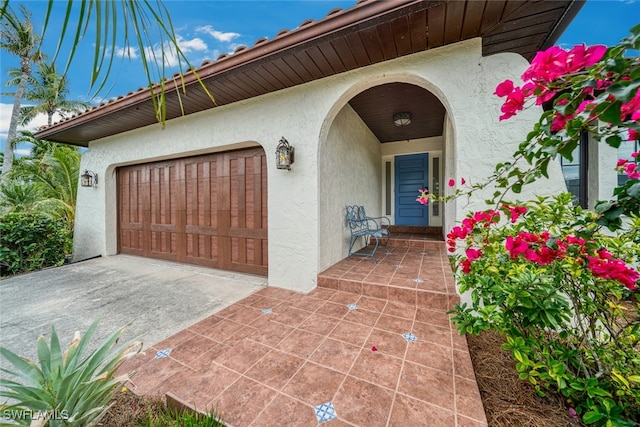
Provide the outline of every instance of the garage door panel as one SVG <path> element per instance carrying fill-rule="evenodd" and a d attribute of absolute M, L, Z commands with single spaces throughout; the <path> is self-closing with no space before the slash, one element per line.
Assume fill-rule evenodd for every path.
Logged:
<path fill-rule="evenodd" d="M 190 263 L 257 274 L 267 274 L 267 241 L 266 158 L 263 150 L 259 148 L 125 167 L 118 169 L 119 203 L 119 248 L 120 252 Z"/>

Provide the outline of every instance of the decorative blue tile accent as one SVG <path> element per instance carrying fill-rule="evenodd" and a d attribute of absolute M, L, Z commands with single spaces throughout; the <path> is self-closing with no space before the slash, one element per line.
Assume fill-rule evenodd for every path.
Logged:
<path fill-rule="evenodd" d="M 271 314 L 272 312 L 272 308 L 264 308 L 266 309 L 262 309 L 262 315 L 264 315 Z"/>
<path fill-rule="evenodd" d="M 413 282 L 418 283 L 423 283 L 424 281 L 418 278 L 414 279 L 413 278 Z"/>
<path fill-rule="evenodd" d="M 348 304 L 347 307 L 350 310 L 356 310 L 358 308 L 357 304 Z"/>
<path fill-rule="evenodd" d="M 315 413 L 319 423 L 323 423 L 337 418 L 337 414 L 332 402 L 328 402 L 314 407 Z"/>
<path fill-rule="evenodd" d="M 165 358 L 169 356 L 171 352 L 171 348 L 167 349 L 159 350 L 155 355 L 154 359 L 163 358 Z"/>
<path fill-rule="evenodd" d="M 400 264 L 397 264 L 393 266 L 397 268 L 401 268 L 404 267 Z"/>
<path fill-rule="evenodd" d="M 413 342 L 417 341 L 417 337 L 412 333 L 406 333 L 401 335 L 405 338 L 405 340 L 409 342 Z"/>
<path fill-rule="evenodd" d="M 392 254 L 393 252 L 391 250 L 387 249 L 385 250 L 385 254 Z"/>

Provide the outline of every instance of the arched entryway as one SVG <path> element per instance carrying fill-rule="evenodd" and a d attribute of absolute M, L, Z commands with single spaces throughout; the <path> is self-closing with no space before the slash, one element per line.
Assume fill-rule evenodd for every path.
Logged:
<path fill-rule="evenodd" d="M 319 170 L 321 270 L 345 257 L 348 235 L 344 228 L 344 206 L 348 204 L 364 205 L 370 216 L 388 216 L 394 225 L 426 227 L 430 226 L 441 227 L 443 223 L 444 207 L 440 204 L 434 203 L 424 206 L 416 202 L 419 189 L 427 187 L 431 193 L 442 194 L 446 160 L 446 110 L 442 102 L 430 91 L 418 85 L 405 82 L 385 82 L 362 90 L 348 100 L 336 114 L 326 133 L 326 140 L 321 142 L 319 153 Z"/>

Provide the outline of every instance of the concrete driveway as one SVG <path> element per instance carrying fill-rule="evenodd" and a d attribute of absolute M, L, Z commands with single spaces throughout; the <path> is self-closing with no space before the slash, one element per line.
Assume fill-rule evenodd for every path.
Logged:
<path fill-rule="evenodd" d="M 36 340 L 42 334 L 48 335 L 54 324 L 64 349 L 70 342 L 76 330 L 84 332 L 96 318 L 101 318 L 94 340 L 99 342 L 116 329 L 129 324 L 124 340 L 139 337 L 143 340 L 145 348 L 166 338 L 194 323 L 254 293 L 267 285 L 267 278 L 241 274 L 171 262 L 121 255 L 95 259 L 0 280 L 0 345 L 22 356 L 32 359 L 36 358 Z M 8 367 L 2 358 L 0 367 Z"/>

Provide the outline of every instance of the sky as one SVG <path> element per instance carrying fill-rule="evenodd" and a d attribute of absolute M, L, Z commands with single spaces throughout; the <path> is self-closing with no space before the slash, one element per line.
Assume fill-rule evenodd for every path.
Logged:
<path fill-rule="evenodd" d="M 357 0 L 262 0 L 258 1 L 238 0 L 164 0 L 181 47 L 193 65 L 198 66 L 205 60 L 215 60 L 221 53 L 232 53 L 239 45 L 252 46 L 261 36 L 272 40 L 281 29 L 294 29 L 306 19 L 320 20 L 333 8 L 351 8 Z M 144 87 L 148 84 L 141 65 L 140 53 L 134 40 L 128 49 L 122 40 L 118 40 L 115 50 L 116 58 L 107 83 L 102 91 L 96 95 L 90 88 L 90 75 L 96 37 L 90 31 L 80 43 L 68 75 L 70 93 L 67 98 L 98 104 L 103 101 Z M 556 44 L 568 48 L 580 43 L 613 45 L 628 34 L 629 29 L 640 22 L 640 0 L 588 0 Z M 51 21 L 43 42 L 43 52 L 53 56 L 62 24 L 66 2 L 56 0 Z M 47 0 L 9 0 L 13 8 L 23 3 L 32 14 L 32 21 L 36 30 L 41 31 L 47 5 Z M 4 150 L 13 101 L 12 97 L 0 96 L 0 149 Z M 19 61 L 4 51 L 0 51 L 0 81 L 3 92 L 12 92 L 12 88 L 5 86 L 9 69 L 17 67 Z M 33 130 L 47 122 L 45 117 L 37 117 L 26 129 Z M 28 145 L 19 145 L 16 155 L 26 155 L 29 151 Z M 172 74 L 179 70 L 170 58 L 166 62 Z M 146 53 L 157 51 L 157 42 L 147 44 Z M 63 67 L 64 60 L 58 66 Z"/>

